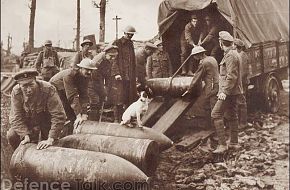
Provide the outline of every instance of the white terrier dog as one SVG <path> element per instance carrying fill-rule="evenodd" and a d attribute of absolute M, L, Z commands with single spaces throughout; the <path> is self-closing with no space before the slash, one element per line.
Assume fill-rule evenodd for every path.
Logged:
<path fill-rule="evenodd" d="M 148 108 L 148 104 L 149 104 L 151 100 L 149 99 L 147 93 L 144 91 L 142 91 L 141 90 L 139 99 L 130 105 L 125 111 L 122 116 L 122 120 L 120 124 L 123 125 L 129 126 L 130 127 L 134 127 L 134 125 L 132 125 L 132 121 L 134 121 L 135 117 L 137 120 L 137 126 L 141 128 L 143 127 L 141 119 L 141 116 L 145 114 L 147 112 Z"/>

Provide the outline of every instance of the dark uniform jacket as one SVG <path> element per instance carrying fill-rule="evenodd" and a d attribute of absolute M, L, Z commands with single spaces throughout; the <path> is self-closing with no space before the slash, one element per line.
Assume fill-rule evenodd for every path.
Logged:
<path fill-rule="evenodd" d="M 227 95 L 235 95 L 242 94 L 242 77 L 241 72 L 242 74 L 241 67 L 241 58 L 237 51 L 232 48 L 230 48 L 224 53 L 224 57 L 221 62 L 220 65 L 220 70 L 219 89 L 219 93 L 222 92 L 226 94 Z"/>
<path fill-rule="evenodd" d="M 123 81 L 127 81 L 129 84 L 128 89 L 123 89 L 129 92 L 125 93 L 122 94 L 128 94 L 128 97 L 123 97 L 125 102 L 130 104 L 135 101 L 137 97 L 136 80 L 136 68 L 135 55 L 133 43 L 132 41 L 123 37 L 119 39 L 115 41 L 114 41 L 113 45 L 116 45 L 118 48 L 118 54 L 117 61 L 112 64 L 112 73 L 110 73 L 114 76 L 119 75 L 121 75 Z"/>
<path fill-rule="evenodd" d="M 87 114 L 87 106 L 89 101 L 88 96 L 88 90 L 87 92 L 89 79 L 88 79 L 84 77 L 80 74 L 78 69 L 69 68 L 58 73 L 51 78 L 49 82 L 55 86 L 58 91 L 60 91 L 64 90 L 67 98 L 76 115 L 80 114 L 79 113 L 83 114 Z"/>
<path fill-rule="evenodd" d="M 37 71 L 41 72 L 41 68 L 53 67 L 55 66 L 59 68 L 60 64 L 58 55 L 56 51 L 54 50 L 49 51 L 45 50 L 39 53 L 35 63 L 35 68 L 36 66 Z"/>
<path fill-rule="evenodd" d="M 92 73 L 92 79 L 96 81 L 100 81 L 109 80 L 109 79 L 111 76 L 111 69 L 112 65 L 111 61 L 107 60 L 105 57 L 105 52 L 101 52 L 93 58 L 92 62 L 96 68 L 98 68 L 97 70 L 93 70 Z M 113 60 L 112 62 L 114 62 Z"/>
<path fill-rule="evenodd" d="M 168 53 L 165 51 L 157 51 L 152 54 L 152 55 L 148 57 L 147 61 L 146 70 L 147 76 L 149 79 L 152 78 L 166 78 L 171 76 L 172 72 L 172 67 Z"/>
<path fill-rule="evenodd" d="M 208 56 L 206 57 L 200 61 L 198 68 L 193 77 L 193 79 L 188 90 L 191 94 L 195 86 L 199 84 L 199 82 L 203 81 L 205 82 L 205 86 L 204 86 L 202 95 L 209 97 L 217 94 L 218 90 L 219 77 L 218 64 L 215 58 L 210 56 Z"/>
<path fill-rule="evenodd" d="M 50 122 L 51 126 L 48 136 L 49 137 L 56 139 L 61 129 L 63 128 L 66 118 L 65 112 L 60 99 L 58 95 L 54 86 L 47 82 L 37 80 L 38 87 L 39 87 L 35 97 L 32 97 L 33 101 L 29 102 L 23 95 L 19 85 L 16 85 L 13 89 L 11 95 L 11 110 L 9 119 L 13 130 L 19 135 L 21 139 L 25 136 L 32 134 L 32 128 L 37 127 L 41 127 L 46 124 Z"/>
<path fill-rule="evenodd" d="M 199 36 L 200 34 L 200 29 L 199 31 L 198 26 L 194 27 L 191 23 L 189 23 L 185 26 L 184 35 L 184 36 L 186 43 L 192 46 L 193 46 L 193 45 L 198 43 Z"/>

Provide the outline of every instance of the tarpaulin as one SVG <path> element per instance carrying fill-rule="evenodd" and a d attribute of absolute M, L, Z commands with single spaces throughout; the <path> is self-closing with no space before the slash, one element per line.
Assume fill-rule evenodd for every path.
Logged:
<path fill-rule="evenodd" d="M 227 20 L 231 24 L 233 25 L 239 36 L 242 40 L 246 41 L 248 45 L 268 41 L 289 41 L 289 0 L 218 0 L 214 1 L 208 0 L 164 0 L 160 5 L 158 18 L 159 30 L 159 34 L 162 35 L 169 29 L 173 22 L 177 19 L 179 10 L 184 10 L 191 11 L 203 9 L 213 3 L 216 2 L 218 10 Z"/>

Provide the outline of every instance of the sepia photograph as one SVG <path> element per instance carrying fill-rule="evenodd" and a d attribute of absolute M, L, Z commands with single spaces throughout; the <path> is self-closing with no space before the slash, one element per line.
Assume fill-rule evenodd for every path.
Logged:
<path fill-rule="evenodd" d="M 1 0 L 1 190 L 289 190 L 289 0 L 100 0 Z"/>

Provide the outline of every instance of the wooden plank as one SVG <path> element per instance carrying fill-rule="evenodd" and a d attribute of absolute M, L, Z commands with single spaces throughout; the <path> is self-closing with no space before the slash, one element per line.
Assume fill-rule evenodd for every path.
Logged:
<path fill-rule="evenodd" d="M 198 132 L 197 132 L 189 134 L 189 135 L 184 136 L 182 141 L 175 145 L 176 149 L 180 151 L 184 151 L 189 150 L 197 146 L 202 140 L 206 139 L 214 133 L 214 131 L 212 130 L 203 130 Z"/>
<path fill-rule="evenodd" d="M 174 123 L 192 104 L 192 102 L 181 100 L 183 99 L 178 99 L 169 110 L 156 122 L 152 128 L 162 133 L 164 133 L 169 130 L 169 129 Z"/>
<path fill-rule="evenodd" d="M 143 125 L 145 125 L 149 123 L 151 118 L 156 115 L 156 114 L 161 108 L 165 103 L 162 99 L 158 98 L 153 99 L 149 104 L 148 109 L 148 110 L 144 116 L 142 118 Z"/>

